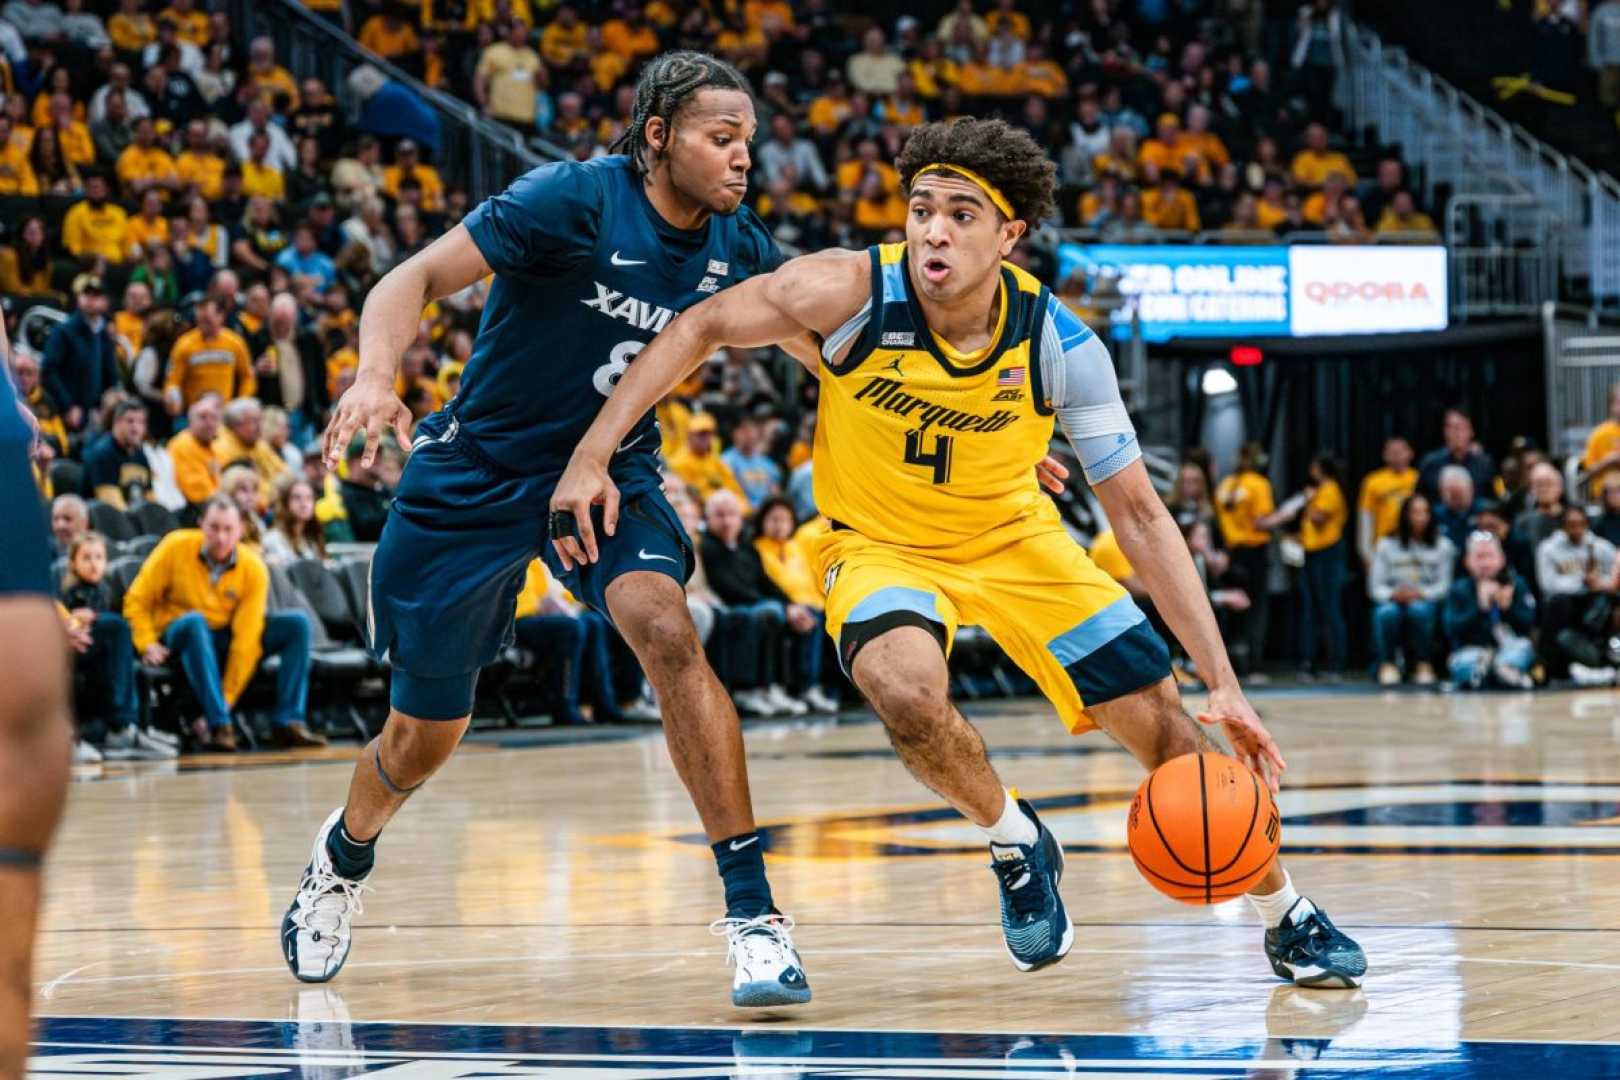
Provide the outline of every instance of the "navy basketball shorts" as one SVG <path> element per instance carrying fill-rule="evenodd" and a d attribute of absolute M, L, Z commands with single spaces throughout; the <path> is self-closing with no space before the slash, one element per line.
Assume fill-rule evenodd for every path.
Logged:
<path fill-rule="evenodd" d="M 655 485 L 624 492 L 617 535 L 604 538 L 597 509 L 600 562 L 563 573 L 547 536 L 549 505 L 556 478 L 515 475 L 487 457 L 453 419 L 442 413 L 423 420 L 372 561 L 368 629 L 372 654 L 392 665 L 391 705 L 400 713 L 424 720 L 455 720 L 470 714 L 479 670 L 494 661 L 512 640 L 515 604 L 530 562 L 539 556 L 577 599 L 609 617 L 605 593 L 615 578 L 634 571 L 660 572 L 683 586 L 696 561 L 679 519 Z"/>
<path fill-rule="evenodd" d="M 28 442 L 12 437 L 8 429 L 0 439 L 0 597 L 36 593 L 53 599 L 57 595 L 50 579 L 50 537 L 47 514 L 28 459 Z M 15 405 L 9 397 L 0 397 L 0 408 L 14 409 Z"/>

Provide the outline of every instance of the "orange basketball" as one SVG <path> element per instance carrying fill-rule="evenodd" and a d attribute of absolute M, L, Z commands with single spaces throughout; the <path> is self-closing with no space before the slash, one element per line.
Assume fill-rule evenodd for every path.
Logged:
<path fill-rule="evenodd" d="M 1280 843 L 1280 817 L 1269 791 L 1249 769 L 1231 757 L 1215 753 L 1190 753 L 1166 762 L 1147 777 L 1137 791 L 1129 810 L 1128 841 L 1135 865 L 1151 885 L 1172 899 L 1194 905 L 1217 904 L 1247 893 L 1263 878 L 1275 859 Z"/>

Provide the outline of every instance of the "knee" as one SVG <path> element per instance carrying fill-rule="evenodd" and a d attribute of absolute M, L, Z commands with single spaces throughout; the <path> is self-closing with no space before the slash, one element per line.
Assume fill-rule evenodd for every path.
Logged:
<path fill-rule="evenodd" d="M 862 671 L 856 680 L 883 722 L 897 748 L 924 743 L 946 718 L 950 707 L 945 687 L 935 685 L 934 680 L 912 677 L 901 671 L 886 671 L 872 674 Z"/>
<path fill-rule="evenodd" d="M 205 618 L 200 612 L 192 611 L 178 617 L 170 625 L 167 632 L 178 641 L 209 635 L 210 629 Z"/>
<path fill-rule="evenodd" d="M 690 613 L 683 602 L 676 606 L 661 607 L 637 623 L 633 631 L 634 636 L 631 642 L 638 659 L 649 674 L 656 672 L 665 673 L 678 671 L 702 658 L 703 654 Z"/>
<path fill-rule="evenodd" d="M 308 650 L 312 637 L 312 627 L 308 615 L 300 610 L 275 613 L 267 618 L 263 635 L 265 647 L 279 650 L 292 649 Z"/>
<path fill-rule="evenodd" d="M 379 738 L 380 757 L 385 764 L 387 778 L 398 788 L 412 788 L 433 774 L 453 753 L 467 725 L 465 721 L 434 721 L 405 718 L 397 715 L 390 718 Z"/>
<path fill-rule="evenodd" d="M 131 629 L 126 619 L 121 615 L 114 613 L 101 613 L 96 616 L 92 630 L 93 639 L 99 642 L 106 641 L 111 647 L 121 643 L 125 649 L 130 649 Z"/>

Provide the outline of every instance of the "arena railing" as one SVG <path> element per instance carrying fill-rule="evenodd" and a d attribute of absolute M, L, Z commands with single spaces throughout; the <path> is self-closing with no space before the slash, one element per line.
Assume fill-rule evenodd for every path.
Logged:
<path fill-rule="evenodd" d="M 360 103 L 349 88 L 349 77 L 364 65 L 375 69 L 389 80 L 404 84 L 434 112 L 440 124 L 439 150 L 433 163 L 449 183 L 465 185 L 474 203 L 503 189 L 517 176 L 542 163 L 563 157 L 563 152 L 538 140 L 524 140 L 517 132 L 481 115 L 472 105 L 449 94 L 432 89 L 389 62 L 361 47 L 353 38 L 292 0 L 225 0 L 245 56 L 247 42 L 261 35 L 274 41 L 277 58 L 298 79 L 318 77 L 337 98 L 352 122 L 359 116 Z"/>
<path fill-rule="evenodd" d="M 1512 124 L 1408 57 L 1401 49 L 1386 45 L 1375 32 L 1347 21 L 1343 33 L 1344 69 L 1336 87 L 1338 101 L 1352 130 L 1374 129 L 1383 142 L 1398 145 L 1403 159 L 1413 167 L 1423 193 L 1432 199 L 1441 183 L 1460 196 L 1530 196 L 1540 204 L 1540 213 L 1560 234 L 1558 262 L 1521 256 L 1520 281 L 1538 285 L 1544 281 L 1542 263 L 1555 267 L 1565 281 L 1585 277 L 1596 302 L 1620 301 L 1620 182 L 1550 148 L 1518 125 Z M 1511 215 L 1525 216 L 1524 206 L 1505 202 L 1494 206 L 1476 202 L 1472 210 L 1488 232 L 1499 222 L 1512 229 Z M 1526 292 L 1512 297 L 1514 310 L 1533 310 L 1536 299 Z"/>

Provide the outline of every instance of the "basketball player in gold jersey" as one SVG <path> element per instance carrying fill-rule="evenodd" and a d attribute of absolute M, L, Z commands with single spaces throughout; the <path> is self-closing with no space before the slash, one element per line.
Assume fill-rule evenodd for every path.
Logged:
<path fill-rule="evenodd" d="M 574 513 L 580 534 L 557 542 L 564 562 L 595 560 L 595 521 L 611 536 L 619 509 L 608 461 L 631 426 L 719 346 L 768 346 L 812 333 L 821 341 L 820 392 L 813 472 L 816 504 L 832 523 L 816 554 L 827 592 L 827 625 L 842 664 L 886 725 L 894 747 L 912 773 L 985 831 L 1001 893 L 1002 922 L 1010 957 L 1022 971 L 1056 962 L 1070 950 L 1074 930 L 1058 891 L 1062 850 L 1026 801 L 1013 799 L 989 763 L 981 736 L 949 702 L 946 658 L 959 623 L 981 625 L 1037 683 L 1072 732 L 1102 728 L 1150 769 L 1177 755 L 1216 747 L 1182 709 L 1164 645 L 1126 591 L 1097 569 L 1066 531 L 1033 477 L 1057 423 L 1062 425 L 1128 559 L 1211 688 L 1201 723 L 1223 727 L 1240 757 L 1274 789 L 1284 761 L 1238 684 L 1186 545 L 1148 479 L 1108 354 L 1096 336 L 1034 278 L 1005 260 L 1030 224 L 1051 214 L 1055 169 L 1030 136 L 997 120 L 967 120 L 918 128 L 896 163 L 910 199 L 905 243 L 803 256 L 687 310 L 639 354 L 577 449 L 552 499 L 552 509 Z M 1276 864 L 1249 898 L 1266 923 L 1265 950 L 1277 974 L 1304 986 L 1355 987 L 1367 968 L 1361 949 L 1296 889 Z"/>

